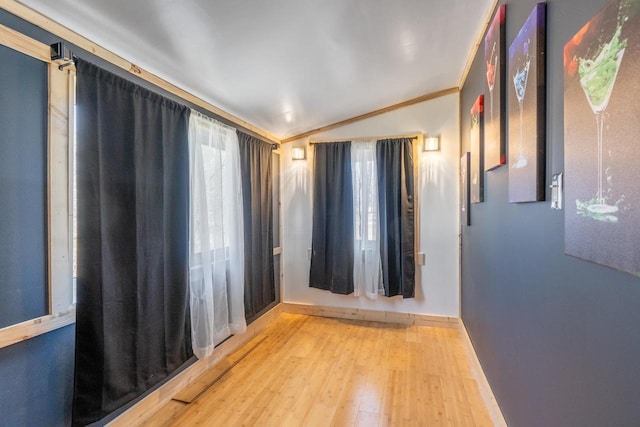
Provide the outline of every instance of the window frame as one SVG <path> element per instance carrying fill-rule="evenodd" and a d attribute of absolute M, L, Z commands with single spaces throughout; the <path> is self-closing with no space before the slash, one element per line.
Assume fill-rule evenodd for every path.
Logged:
<path fill-rule="evenodd" d="M 222 175 L 224 172 L 224 167 L 220 170 L 210 171 L 208 168 L 209 163 L 206 158 L 208 156 L 224 156 L 225 149 L 222 147 L 200 144 L 200 148 L 203 162 L 203 171 L 205 175 L 205 181 L 212 176 L 208 172 L 218 173 Z M 209 251 L 213 256 L 215 260 L 220 260 L 218 254 L 223 251 L 223 258 L 227 263 L 229 260 L 229 236 L 223 233 L 222 242 L 217 242 L 214 237 L 215 233 L 208 235 L 210 249 Z M 211 222 L 209 215 L 205 218 L 199 218 L 200 222 L 205 220 L 208 222 L 210 230 L 214 229 L 218 226 L 224 227 L 224 212 L 222 215 L 222 225 Z M 202 254 L 202 244 L 201 240 L 198 240 L 193 243 L 199 250 L 198 252 L 194 252 L 194 255 Z M 194 238 L 202 239 L 203 237 L 196 234 Z M 209 191 L 210 187 L 206 185 L 205 191 Z M 193 213 L 197 215 L 197 210 Z M 202 262 L 199 263 L 201 266 Z"/>
<path fill-rule="evenodd" d="M 369 235 L 358 238 L 358 234 L 361 230 L 361 222 L 356 222 L 354 217 L 354 240 L 359 241 L 364 241 L 366 248 L 362 250 L 370 250 L 372 245 L 380 245 L 379 239 L 373 238 Z M 354 161 L 352 157 L 352 168 L 358 168 L 354 175 L 359 176 L 361 182 L 366 169 L 374 166 L 374 161 L 367 161 L 367 166 L 362 164 L 366 162 L 358 161 Z M 375 215 L 371 210 L 371 206 L 367 206 L 366 219 L 368 227 L 367 226 L 368 233 L 372 230 L 369 226 L 371 221 L 374 221 L 374 226 L 379 227 L 379 215 Z M 358 194 L 357 196 L 354 191 L 354 200 L 358 196 L 358 202 L 362 203 Z M 364 219 L 358 215 L 357 215 L 361 221 Z M 362 185 L 360 181 L 359 185 Z"/>
<path fill-rule="evenodd" d="M 72 237 L 73 209 L 72 187 L 74 158 L 73 154 L 75 78 L 75 72 L 71 66 L 61 70 L 50 59 L 50 50 L 49 46 L 0 24 L 0 45 L 1 45 L 46 63 L 48 68 L 48 120 L 47 143 L 47 281 L 45 285 L 48 299 L 48 311 L 46 315 L 5 327 L 0 329 L 0 349 L 68 325 L 75 322 L 75 311 L 72 270 L 73 260 L 73 241 Z"/>

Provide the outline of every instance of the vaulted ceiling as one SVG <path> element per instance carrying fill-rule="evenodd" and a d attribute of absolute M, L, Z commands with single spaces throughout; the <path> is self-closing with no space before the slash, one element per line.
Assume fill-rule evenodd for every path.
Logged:
<path fill-rule="evenodd" d="M 21 0 L 21 2 L 129 61 L 281 139 L 440 90 L 458 86 L 469 55 L 494 2 L 489 0 L 114 0 Z"/>

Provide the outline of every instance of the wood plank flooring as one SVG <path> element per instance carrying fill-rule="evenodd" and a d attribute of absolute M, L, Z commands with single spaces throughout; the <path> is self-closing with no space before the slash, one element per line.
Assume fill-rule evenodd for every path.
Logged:
<path fill-rule="evenodd" d="M 145 422 L 144 426 L 388 426 L 493 426 L 470 369 L 470 363 L 464 350 L 461 332 L 451 328 L 395 325 L 384 323 L 335 319 L 283 313 L 261 333 L 225 361 L 226 372 L 221 376 L 210 372 L 209 377 L 218 379 L 207 388 L 206 373 L 192 391 L 184 390 L 187 395 L 199 396 L 190 404 L 172 400 Z"/>

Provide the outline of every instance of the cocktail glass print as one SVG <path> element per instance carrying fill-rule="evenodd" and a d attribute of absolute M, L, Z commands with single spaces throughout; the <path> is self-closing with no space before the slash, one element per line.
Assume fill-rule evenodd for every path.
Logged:
<path fill-rule="evenodd" d="M 509 130 L 508 137 L 509 151 L 508 185 L 509 203 L 537 202 L 545 200 L 546 190 L 545 182 L 546 148 L 546 21 L 546 3 L 542 2 L 536 4 L 513 40 L 508 51 L 508 92 Z"/>
<path fill-rule="evenodd" d="M 471 118 L 471 122 L 472 132 L 478 133 L 476 132 L 479 127 L 479 113 L 472 110 Z M 471 185 L 475 186 L 479 186 L 479 180 L 481 172 L 479 168 L 473 168 L 471 176 Z M 474 144 L 479 147 L 479 143 L 474 140 L 478 139 L 472 137 Z M 479 149 L 473 151 L 478 151 L 479 156 Z"/>
<path fill-rule="evenodd" d="M 623 13 L 625 2 L 621 2 L 616 30 L 610 40 L 602 44 L 590 58 L 577 58 L 579 81 L 590 107 L 594 114 L 596 123 L 597 157 L 597 176 L 596 180 L 597 186 L 594 197 L 586 202 L 576 201 L 576 206 L 579 214 L 598 220 L 608 222 L 617 222 L 618 202 L 614 203 L 608 198 L 604 186 L 605 180 L 609 191 L 612 179 L 610 170 L 603 167 L 603 133 L 605 117 L 605 112 L 611 96 L 627 45 L 627 39 L 621 39 L 622 27 L 627 18 Z"/>
<path fill-rule="evenodd" d="M 530 40 L 527 40 L 523 48 L 525 53 L 521 64 L 516 68 L 516 72 L 513 76 L 513 81 L 515 93 L 519 104 L 520 120 L 520 128 L 519 151 L 515 162 L 512 164 L 512 168 L 522 168 L 527 166 L 528 160 L 524 152 L 523 125 L 523 105 L 526 92 L 528 77 L 531 61 L 529 53 L 529 48 Z"/>
<path fill-rule="evenodd" d="M 460 205 L 461 215 L 461 223 L 467 226 L 471 225 L 470 218 L 470 182 L 468 178 L 468 172 L 470 169 L 471 152 L 467 152 L 460 158 L 460 179 L 461 189 L 460 193 L 461 197 Z"/>
<path fill-rule="evenodd" d="M 609 0 L 564 44 L 564 173 L 567 178 L 564 187 L 566 206 L 564 214 L 565 254 L 610 267 L 640 277 L 640 170 L 638 163 L 640 152 L 638 140 L 640 133 L 640 86 L 637 81 L 640 68 L 640 0 Z"/>
<path fill-rule="evenodd" d="M 466 177 L 470 180 L 471 193 L 470 198 L 470 203 L 479 203 L 484 201 L 484 167 L 483 163 L 484 147 L 484 133 L 483 131 L 484 121 L 483 117 L 484 113 L 484 95 L 479 95 L 470 110 L 470 118 L 471 122 L 470 135 L 471 166 Z"/>
<path fill-rule="evenodd" d="M 505 121 L 503 117 L 506 104 L 505 95 L 505 56 L 505 15 L 506 5 L 501 5 L 496 9 L 494 17 L 486 32 L 484 40 L 484 58 L 486 82 L 484 92 L 488 102 L 488 114 L 484 118 L 484 171 L 493 170 L 506 163 L 506 154 Z"/>
<path fill-rule="evenodd" d="M 493 42 L 491 53 L 489 59 L 486 63 L 486 73 L 488 86 L 490 94 L 490 119 L 493 123 L 493 94 L 495 82 L 496 73 L 498 57 L 496 49 L 497 47 L 497 42 Z"/>

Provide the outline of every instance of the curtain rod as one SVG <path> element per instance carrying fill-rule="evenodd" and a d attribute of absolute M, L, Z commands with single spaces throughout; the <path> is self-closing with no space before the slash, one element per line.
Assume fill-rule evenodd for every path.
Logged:
<path fill-rule="evenodd" d="M 383 136 L 378 136 L 358 137 L 348 138 L 350 137 L 331 139 L 309 139 L 308 142 L 311 145 L 324 143 L 339 142 L 347 141 L 354 142 L 362 142 L 375 141 L 385 139 L 390 139 L 405 138 L 416 139 L 420 140 L 424 135 L 421 133 L 414 133 L 410 134 L 399 135 Z"/>
<path fill-rule="evenodd" d="M 65 68 L 72 65 L 76 65 L 78 58 L 67 46 L 65 42 L 57 42 L 50 45 L 50 53 L 51 61 L 56 63 L 61 71 Z M 238 129 L 233 125 L 237 124 L 227 118 L 226 120 L 234 124 L 230 125 L 220 120 L 222 117 L 205 109 L 209 114 L 202 113 L 192 107 L 188 106 L 192 112 L 203 117 L 214 121 L 225 127 L 240 131 L 244 133 L 252 132 L 258 135 L 260 134 L 243 126 L 240 126 L 244 129 Z M 280 144 L 261 135 L 260 136 L 267 140 L 255 137 L 271 145 L 272 145 L 272 151 L 278 149 Z M 183 100 L 179 102 L 184 105 L 184 97 L 177 96 Z M 211 114 L 216 115 L 218 118 L 211 117 Z"/>

